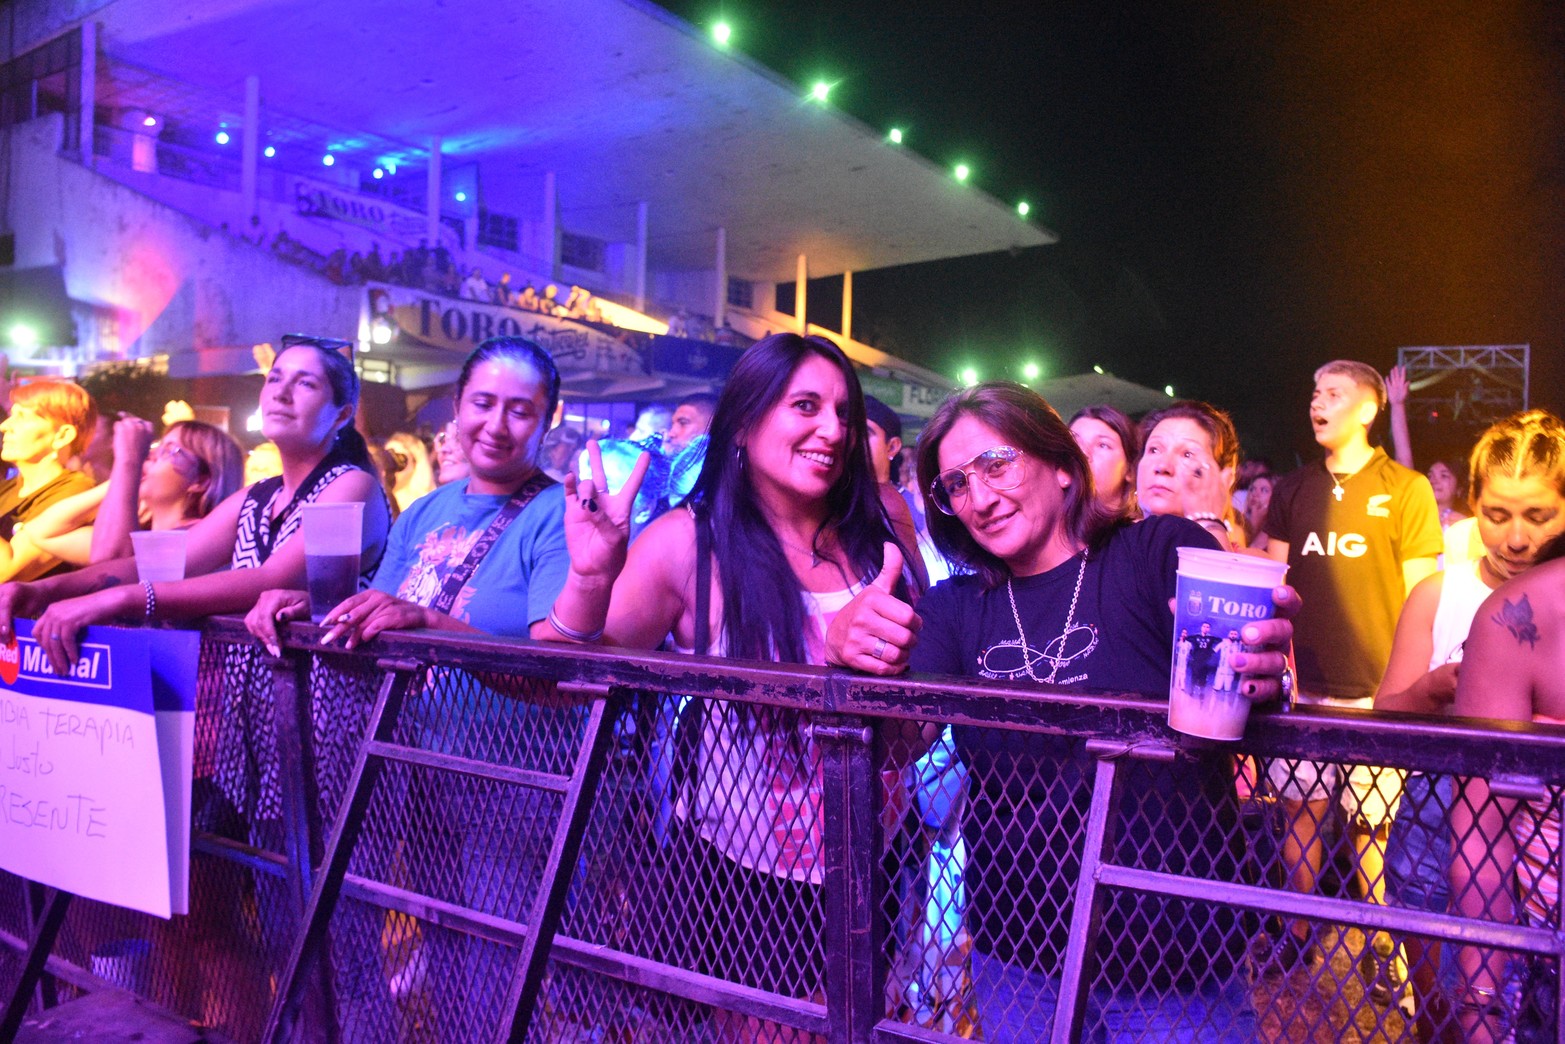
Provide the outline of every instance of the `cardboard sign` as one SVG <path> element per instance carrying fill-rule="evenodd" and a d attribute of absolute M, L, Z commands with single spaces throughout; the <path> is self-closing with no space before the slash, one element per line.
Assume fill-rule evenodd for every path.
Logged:
<path fill-rule="evenodd" d="M 84 632 L 78 659 L 66 677 L 54 674 L 41 647 L 31 639 L 32 622 L 16 620 L 16 640 L 0 650 L 0 868 L 87 897 L 165 917 L 188 908 L 189 804 L 198 633 L 95 627 Z"/>

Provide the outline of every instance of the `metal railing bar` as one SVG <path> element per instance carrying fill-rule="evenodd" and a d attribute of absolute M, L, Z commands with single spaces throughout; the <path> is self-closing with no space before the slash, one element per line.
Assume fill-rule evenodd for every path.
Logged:
<path fill-rule="evenodd" d="M 771 1021 L 786 1023 L 814 1033 L 826 1033 L 825 1005 L 807 1000 L 790 998 L 719 979 L 587 941 L 556 934 L 550 956 L 553 961 L 645 989 Z M 391 910 L 501 945 L 520 947 L 529 932 L 522 922 L 483 913 L 446 901 L 349 873 L 344 880 L 340 897 Z"/>
<path fill-rule="evenodd" d="M 368 753 L 386 760 L 411 765 L 555 793 L 565 793 L 570 783 L 569 777 L 526 769 L 492 764 L 456 755 L 451 755 L 389 742 L 373 741 L 364 746 Z"/>
<path fill-rule="evenodd" d="M 287 873 L 287 856 L 261 849 L 233 839 L 204 832 L 193 831 L 191 837 L 191 850 L 277 877 L 285 877 Z"/>
<path fill-rule="evenodd" d="M 1548 929 L 1476 920 L 1408 908 L 1381 905 L 1237 883 L 1191 878 L 1136 868 L 1105 864 L 1097 868 L 1096 877 L 1100 885 L 1143 893 L 1216 903 L 1274 914 L 1419 935 L 1480 946 L 1496 947 L 1549 956 L 1565 953 L 1565 938 Z"/>

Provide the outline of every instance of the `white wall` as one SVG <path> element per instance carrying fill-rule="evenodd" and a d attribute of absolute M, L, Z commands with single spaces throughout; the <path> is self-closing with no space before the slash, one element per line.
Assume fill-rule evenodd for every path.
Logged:
<path fill-rule="evenodd" d="M 15 128 L 11 135 L 8 221 L 16 236 L 18 267 L 63 264 L 68 294 L 76 299 L 125 308 L 121 338 L 135 356 L 169 353 L 172 372 L 193 372 L 195 350 L 240 347 L 276 340 L 283 332 L 302 331 L 352 338 L 357 337 L 362 289 L 336 286 L 320 276 L 276 259 L 271 253 L 57 155 L 64 123 L 57 114 Z"/>

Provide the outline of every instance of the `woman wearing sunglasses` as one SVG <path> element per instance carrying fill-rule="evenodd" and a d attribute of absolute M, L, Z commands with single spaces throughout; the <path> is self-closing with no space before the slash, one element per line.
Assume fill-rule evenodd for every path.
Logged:
<path fill-rule="evenodd" d="M 1089 463 L 1064 423 L 1040 396 L 1021 385 L 997 382 L 956 393 L 939 408 L 919 440 L 919 477 L 936 509 L 928 519 L 937 548 L 971 571 L 937 586 L 918 606 L 923 625 L 911 654 L 911 670 L 1167 697 L 1172 642 L 1174 578 L 1179 546 L 1215 548 L 1214 538 L 1188 519 L 1160 515 L 1132 525 L 1113 517 L 1094 499 Z M 964 834 L 971 858 L 966 875 L 980 1016 L 988 1039 L 1042 1039 L 1053 1021 L 1092 764 L 1079 740 L 964 727 L 954 730 L 959 754 L 971 772 Z M 1254 1022 L 1236 966 L 1243 934 L 1231 911 L 1147 900 L 1106 905 L 1084 1033 L 1091 1038 L 1249 1040 Z M 1237 880 L 1237 817 L 1230 755 L 1193 762 L 1127 761 L 1114 861 L 1197 877 Z M 1242 637 L 1253 651 L 1239 655 L 1240 691 L 1255 701 L 1277 696 L 1292 627 L 1286 618 L 1247 624 Z M 1299 606 L 1290 589 L 1274 595 L 1284 617 Z"/>

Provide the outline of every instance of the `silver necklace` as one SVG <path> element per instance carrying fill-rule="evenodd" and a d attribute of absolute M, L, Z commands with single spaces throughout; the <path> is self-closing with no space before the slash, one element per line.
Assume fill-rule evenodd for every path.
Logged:
<path fill-rule="evenodd" d="M 1028 677 L 1035 682 L 1042 684 L 1055 684 L 1057 672 L 1062 663 L 1068 663 L 1071 658 L 1064 656 L 1069 635 L 1075 630 L 1074 617 L 1084 577 L 1088 556 L 1087 550 L 1083 548 L 1082 556 L 1064 629 L 1057 641 L 1059 645 L 1058 655 L 1050 655 L 1046 648 L 1040 651 L 1040 658 L 1047 658 L 1052 663 L 1048 678 L 1040 680 L 1033 671 L 1031 655 L 1016 603 L 1011 579 L 1007 578 L 1007 589 L 1010 606 L 1020 639 L 1024 667 Z"/>

